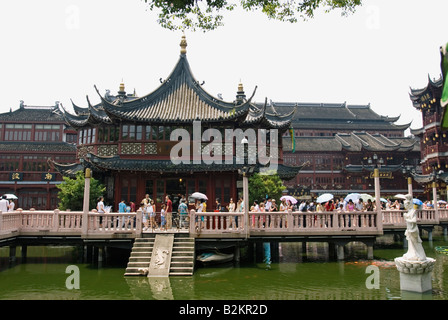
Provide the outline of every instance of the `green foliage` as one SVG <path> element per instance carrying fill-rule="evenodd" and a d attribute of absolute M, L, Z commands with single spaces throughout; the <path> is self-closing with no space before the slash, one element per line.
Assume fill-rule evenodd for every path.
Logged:
<path fill-rule="evenodd" d="M 58 196 L 59 200 L 59 209 L 62 210 L 70 209 L 73 211 L 79 211 L 83 210 L 84 187 L 85 183 L 84 172 L 78 172 L 75 179 L 66 177 L 63 177 L 64 182 L 56 186 L 59 190 Z M 90 186 L 89 209 L 92 209 L 96 207 L 98 197 L 102 196 L 106 189 L 97 179 L 91 178 L 90 181 Z"/>
<path fill-rule="evenodd" d="M 232 2 L 225 0 L 142 0 L 148 4 L 151 11 L 155 10 L 159 10 L 159 16 L 158 23 L 163 27 L 172 30 L 186 29 L 208 31 L 213 30 L 223 25 L 223 17 L 222 13 L 234 10 L 238 5 L 246 11 L 255 11 L 260 10 L 270 19 L 294 23 L 300 19 L 305 21 L 309 18 L 313 18 L 316 11 L 320 8 L 327 12 L 335 10 L 341 10 L 342 15 L 346 15 L 355 11 L 357 7 L 361 5 L 362 0 L 257 0 L 241 0 Z"/>
<path fill-rule="evenodd" d="M 252 175 L 249 179 L 249 208 L 255 200 L 261 201 L 266 198 L 266 194 L 271 198 L 278 200 L 282 195 L 282 191 L 286 189 L 282 181 L 277 174 L 273 175 L 267 174 L 257 174 Z"/>

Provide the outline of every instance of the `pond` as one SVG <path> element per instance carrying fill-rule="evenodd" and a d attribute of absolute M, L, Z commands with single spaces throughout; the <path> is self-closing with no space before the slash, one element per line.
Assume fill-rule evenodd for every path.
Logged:
<path fill-rule="evenodd" d="M 34 300 L 38 299 L 65 300 L 260 300 L 424 300 L 448 300 L 448 256 L 435 251 L 435 246 L 448 245 L 448 240 L 441 232 L 436 231 L 431 242 L 424 238 L 424 246 L 427 256 L 437 259 L 432 278 L 433 291 L 423 294 L 401 292 L 400 287 L 399 274 L 393 262 L 394 258 L 403 255 L 406 251 L 402 242 L 396 242 L 392 236 L 386 235 L 378 238 L 374 248 L 374 260 L 365 260 L 367 248 L 363 244 L 354 242 L 346 246 L 346 261 L 336 261 L 328 259 L 328 245 L 324 243 L 301 243 L 283 242 L 279 244 L 279 262 L 243 262 L 210 267 L 197 266 L 193 276 L 150 279 L 146 277 L 123 277 L 130 252 L 126 250 L 117 251 L 101 264 L 83 262 L 79 249 L 75 247 L 49 246 L 28 247 L 26 261 L 20 257 L 20 247 L 17 247 L 17 259 L 15 263 L 9 263 L 9 247 L 0 247 L 0 300 Z M 69 266 L 75 266 L 79 272 L 79 289 L 70 287 L 72 272 Z M 366 268 L 373 265 L 378 272 L 378 287 L 372 287 L 371 274 Z"/>

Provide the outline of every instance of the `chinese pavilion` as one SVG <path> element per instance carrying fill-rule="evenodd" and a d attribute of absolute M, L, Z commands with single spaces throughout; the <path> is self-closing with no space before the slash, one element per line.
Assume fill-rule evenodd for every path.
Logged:
<path fill-rule="evenodd" d="M 166 195 L 170 195 L 174 205 L 180 195 L 188 196 L 194 192 L 198 191 L 206 194 L 209 200 L 207 210 L 214 210 L 215 199 L 219 198 L 222 204 L 227 204 L 231 198 L 236 199 L 242 188 L 239 172 L 248 161 L 259 155 L 260 150 L 255 147 L 252 139 L 245 150 L 243 162 L 237 160 L 242 138 L 232 137 L 231 144 L 225 144 L 215 138 L 220 134 L 224 137 L 228 129 L 232 131 L 241 130 L 246 134 L 249 129 L 256 130 L 258 142 L 264 139 L 267 155 L 275 142 L 278 149 L 278 156 L 271 160 L 276 162 L 277 172 L 282 179 L 294 178 L 302 166 L 290 167 L 283 165 L 282 135 L 290 126 L 294 111 L 279 115 L 274 109 L 267 109 L 265 105 L 258 106 L 252 102 L 253 95 L 247 100 L 242 84 L 239 84 L 236 99 L 232 102 L 226 102 L 207 93 L 192 74 L 187 58 L 185 36 L 182 36 L 180 58 L 171 73 L 156 90 L 140 98 L 133 94 L 126 94 L 123 82 L 116 97 L 107 92 L 103 97 L 97 89 L 101 102 L 93 106 L 87 97 L 87 107 L 83 108 L 73 104 L 74 115 L 64 110 L 65 121 L 78 131 L 77 155 L 79 162 L 68 165 L 64 165 L 54 162 L 55 167 L 64 175 L 71 175 L 87 167 L 91 167 L 95 175 L 103 179 L 107 188 L 106 201 L 116 206 L 121 200 L 138 202 L 147 194 L 156 201 L 157 210 L 164 201 Z M 187 161 L 175 162 L 171 154 L 174 148 L 178 146 L 181 140 L 171 138 L 176 129 L 182 129 L 192 138 L 189 145 L 182 150 L 182 156 L 193 154 Z M 257 161 L 252 163 L 253 171 L 259 171 L 263 166 Z M 195 158 L 195 143 L 199 145 L 202 158 Z M 199 122 L 199 133 L 195 131 Z M 222 160 L 227 157 L 233 161 Z"/>

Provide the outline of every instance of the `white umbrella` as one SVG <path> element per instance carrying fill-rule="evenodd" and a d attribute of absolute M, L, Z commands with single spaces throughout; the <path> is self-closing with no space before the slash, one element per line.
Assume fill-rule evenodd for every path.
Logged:
<path fill-rule="evenodd" d="M 406 199 L 406 196 L 403 194 L 398 194 L 394 196 L 395 198 L 402 199 Z"/>
<path fill-rule="evenodd" d="M 372 202 L 375 201 L 375 198 L 372 196 L 368 194 L 362 193 L 364 194 L 360 194 L 360 199 L 361 197 L 363 201 L 366 202 L 370 199 Z"/>
<path fill-rule="evenodd" d="M 6 195 L 6 199 L 9 199 L 7 200 L 11 199 L 16 200 L 19 198 L 13 194 L 4 194 L 5 197 Z"/>
<path fill-rule="evenodd" d="M 318 203 L 321 203 L 328 202 L 328 201 L 333 199 L 334 197 L 334 195 L 329 193 L 325 193 L 321 195 L 316 199 L 317 204 Z"/>
<path fill-rule="evenodd" d="M 294 197 L 287 195 L 283 196 L 279 199 L 282 201 L 284 200 L 289 201 L 293 204 L 296 204 L 297 203 L 297 199 L 294 198 Z"/>
<path fill-rule="evenodd" d="M 447 202 L 448 201 L 442 200 L 438 200 L 438 203 L 446 204 Z"/>
<path fill-rule="evenodd" d="M 380 198 L 380 201 L 386 203 L 388 202 L 387 199 L 384 198 Z"/>
<path fill-rule="evenodd" d="M 347 195 L 344 200 L 347 202 L 351 199 L 354 202 L 358 200 L 361 196 L 359 193 L 351 193 Z"/>
<path fill-rule="evenodd" d="M 208 197 L 204 194 L 199 192 L 195 192 L 189 196 L 192 198 L 197 199 L 209 200 L 208 199 Z"/>

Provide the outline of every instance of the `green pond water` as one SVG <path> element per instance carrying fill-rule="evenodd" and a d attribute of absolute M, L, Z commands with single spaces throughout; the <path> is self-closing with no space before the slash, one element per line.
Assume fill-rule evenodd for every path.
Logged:
<path fill-rule="evenodd" d="M 193 276 L 152 279 L 145 277 L 123 277 L 130 251 L 122 250 L 100 264 L 82 262 L 80 251 L 74 247 L 48 246 L 28 247 L 26 262 L 22 260 L 18 246 L 16 263 L 9 263 L 9 247 L 0 247 L 0 300 L 35 300 L 39 299 L 72 300 L 206 300 L 409 300 L 448 300 L 448 256 L 435 252 L 435 246 L 448 246 L 448 239 L 439 231 L 434 233 L 433 241 L 429 242 L 423 234 L 424 246 L 427 256 L 437 259 L 432 276 L 433 291 L 423 294 L 404 292 L 400 290 L 399 274 L 393 262 L 394 257 L 402 256 L 407 250 L 401 242 L 394 241 L 393 236 L 384 236 L 378 239 L 374 249 L 374 260 L 366 260 L 366 247 L 361 243 L 352 243 L 346 246 L 346 261 L 333 261 L 328 258 L 328 245 L 324 243 L 307 243 L 306 247 L 299 243 L 281 243 L 279 250 L 280 255 L 279 262 L 271 263 L 243 262 L 211 267 L 197 267 Z M 79 270 L 79 288 L 68 288 L 67 280 L 73 273 L 66 268 L 70 266 L 76 266 Z M 370 272 L 366 273 L 369 265 L 374 265 L 379 275 L 377 288 L 371 286 Z"/>

